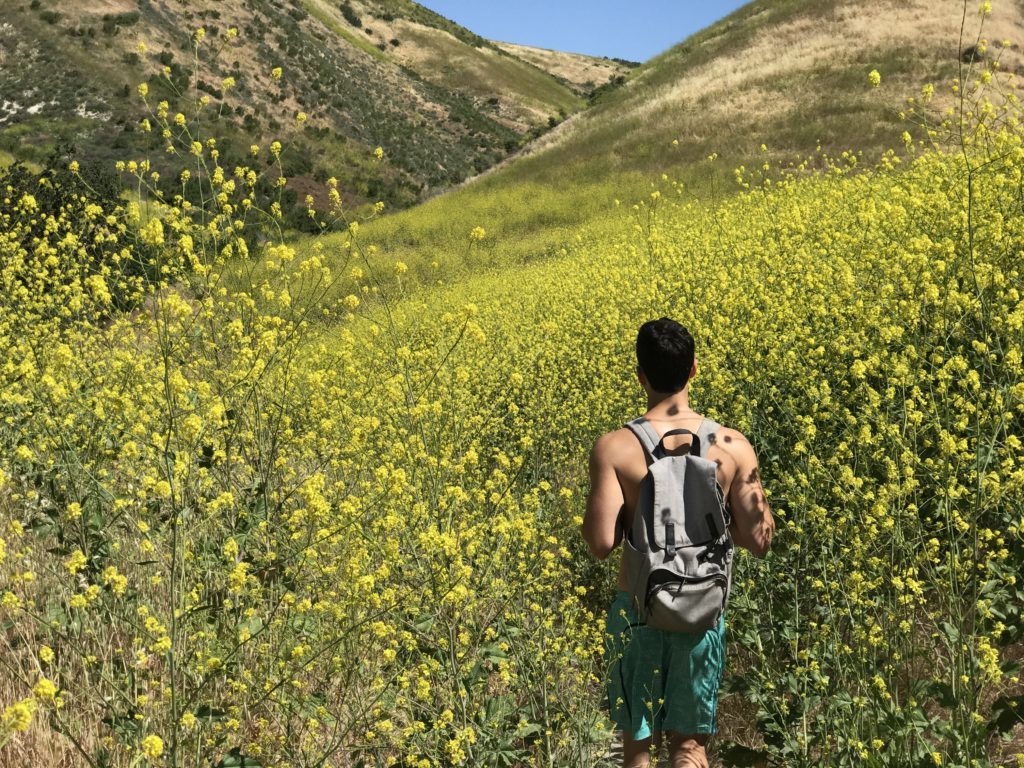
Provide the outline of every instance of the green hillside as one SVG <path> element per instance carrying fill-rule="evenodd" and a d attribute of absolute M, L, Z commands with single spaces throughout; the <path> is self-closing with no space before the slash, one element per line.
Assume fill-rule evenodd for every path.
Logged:
<path fill-rule="evenodd" d="M 293 223 L 303 223 L 304 209 L 299 203 L 306 193 L 318 195 L 326 178 L 337 177 L 347 203 L 385 201 L 391 209 L 403 208 L 484 171 L 586 104 L 585 99 L 561 80 L 415 3 L 390 0 L 358 2 L 235 0 L 164 4 L 140 0 L 112 0 L 101 5 L 79 1 L 21 0 L 6 5 L 0 32 L 0 152 L 27 161 L 42 163 L 56 150 L 73 148 L 91 164 L 109 169 L 114 159 L 159 153 L 159 142 L 137 130 L 144 111 L 135 87 L 146 81 L 153 103 L 208 96 L 207 121 L 216 115 L 223 156 L 240 161 L 252 143 L 285 142 L 284 172 L 292 182 L 286 201 L 297 208 Z M 194 60 L 192 33 L 201 27 L 206 32 L 199 63 Z M 310 116 L 300 135 L 293 119 L 301 110 Z M 378 145 L 386 151 L 383 162 L 374 162 L 373 151 Z M 270 75 L 276 66 L 284 72 L 279 80 Z M 238 35 L 226 40 L 230 28 Z"/>

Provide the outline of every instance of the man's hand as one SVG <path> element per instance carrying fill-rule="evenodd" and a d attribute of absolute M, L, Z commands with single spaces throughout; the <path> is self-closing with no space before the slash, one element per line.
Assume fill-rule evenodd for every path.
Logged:
<path fill-rule="evenodd" d="M 617 442 L 614 437 L 615 433 L 608 433 L 597 440 L 591 452 L 589 461 L 590 487 L 582 529 L 583 536 L 594 556 L 599 559 L 604 560 L 618 544 L 622 534 L 619 520 L 624 510 L 624 500 L 620 484 L 612 459 Z"/>

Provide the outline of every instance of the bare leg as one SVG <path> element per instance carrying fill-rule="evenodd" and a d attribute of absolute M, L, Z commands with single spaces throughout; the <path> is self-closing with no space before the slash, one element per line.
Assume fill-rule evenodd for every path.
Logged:
<path fill-rule="evenodd" d="M 687 736 L 675 733 L 669 733 L 669 750 L 672 768 L 709 768 L 709 762 L 706 754 L 705 747 L 709 739 L 709 735 L 693 735 Z"/>
<path fill-rule="evenodd" d="M 623 764 L 624 768 L 648 768 L 650 759 L 652 740 L 650 737 L 642 740 L 634 740 L 628 732 L 622 732 L 623 748 Z"/>

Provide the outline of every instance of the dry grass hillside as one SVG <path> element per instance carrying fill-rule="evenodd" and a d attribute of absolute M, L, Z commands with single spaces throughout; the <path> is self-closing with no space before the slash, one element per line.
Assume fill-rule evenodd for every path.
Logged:
<path fill-rule="evenodd" d="M 535 156 L 555 148 L 574 155 L 581 146 L 594 145 L 626 167 L 649 147 L 652 139 L 667 143 L 677 138 L 691 161 L 745 137 L 747 151 L 765 141 L 777 153 L 799 153 L 813 149 L 818 138 L 835 149 L 849 147 L 871 151 L 893 122 L 892 118 L 925 83 L 935 83 L 941 107 L 942 95 L 976 42 L 981 19 L 977 3 L 952 0 L 910 0 L 897 4 L 875 0 L 831 0 L 766 2 L 759 0 L 647 63 L 603 105 L 564 124 L 529 149 Z M 989 44 L 981 59 L 1000 58 L 1004 69 L 1017 72 L 1024 62 L 1024 4 L 1016 0 L 995 1 L 981 33 Z M 863 87 L 870 70 L 878 69 L 884 78 L 881 94 Z"/>
<path fill-rule="evenodd" d="M 625 76 L 635 64 L 621 60 L 597 57 L 505 42 L 499 42 L 495 44 L 505 51 L 546 71 L 565 82 L 582 94 L 590 93 L 616 78 Z"/>
<path fill-rule="evenodd" d="M 413 210 L 383 219 L 371 232 L 385 254 L 427 263 L 451 236 L 481 225 L 494 237 L 493 261 L 524 261 L 558 252 L 566 237 L 587 222 L 603 221 L 631 208 L 614 203 L 644 198 L 663 173 L 677 179 L 688 194 L 704 198 L 730 194 L 737 189 L 733 171 L 742 165 L 754 170 L 766 162 L 787 165 L 802 158 L 851 151 L 862 152 L 865 165 L 891 147 L 901 146 L 904 129 L 918 130 L 898 118 L 912 97 L 919 97 L 924 84 L 935 84 L 935 98 L 927 108 L 938 114 L 950 103 L 953 79 L 962 74 L 975 77 L 998 60 L 1004 70 L 1015 73 L 1023 68 L 1024 6 L 1019 0 L 993 0 L 991 15 L 979 16 L 980 1 L 942 0 L 909 0 L 900 4 L 873 0 L 756 0 L 630 72 L 623 86 L 597 95 L 590 108 L 571 117 L 521 151 L 470 182 Z M 867 75 L 874 70 L 881 72 L 881 87 L 871 88 Z M 988 46 L 977 52 L 979 29 Z"/>

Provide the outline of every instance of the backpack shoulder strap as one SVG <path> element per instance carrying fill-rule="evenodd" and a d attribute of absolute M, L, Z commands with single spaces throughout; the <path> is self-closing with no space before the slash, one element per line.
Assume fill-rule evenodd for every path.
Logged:
<path fill-rule="evenodd" d="M 706 456 L 710 447 L 715 441 L 717 436 L 717 432 L 721 429 L 721 425 L 710 419 L 704 418 L 696 433 L 700 441 L 700 451 L 699 455 Z"/>
<path fill-rule="evenodd" d="M 629 422 L 624 426 L 628 428 L 635 434 L 642 445 L 647 456 L 652 462 L 656 459 L 654 452 L 660 440 L 660 437 L 651 425 L 645 418 L 641 416 Z"/>

